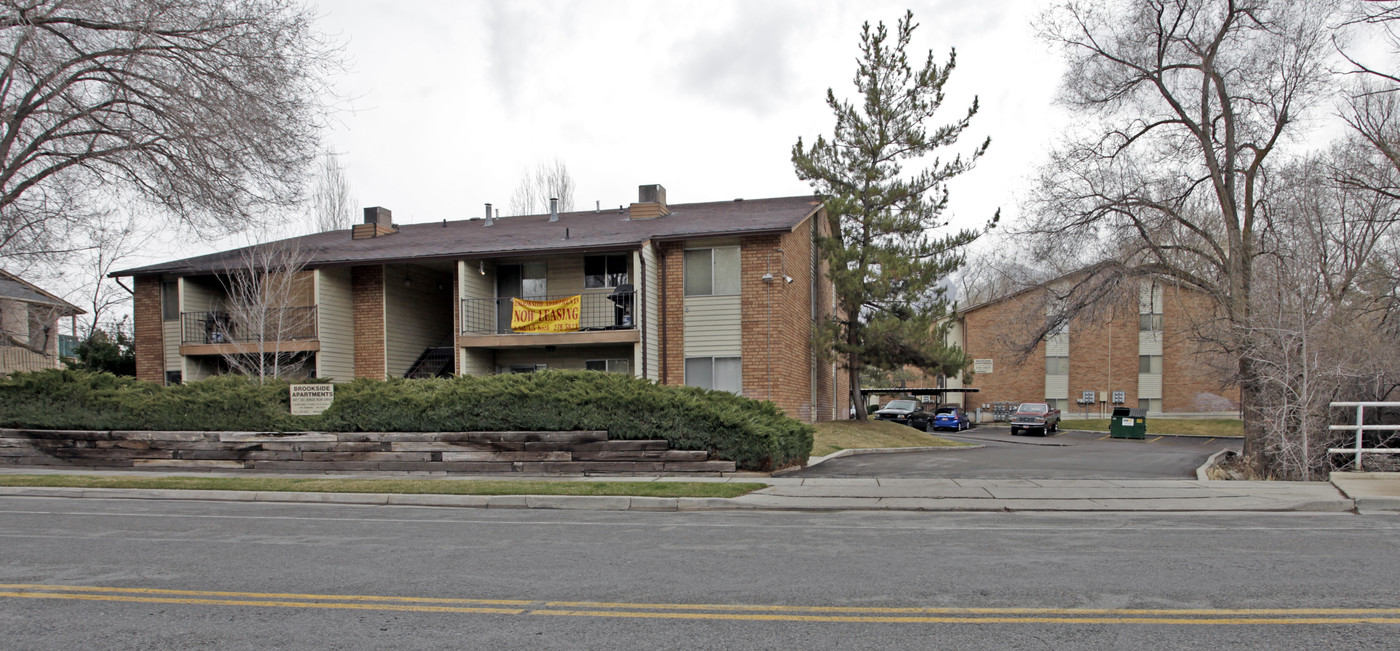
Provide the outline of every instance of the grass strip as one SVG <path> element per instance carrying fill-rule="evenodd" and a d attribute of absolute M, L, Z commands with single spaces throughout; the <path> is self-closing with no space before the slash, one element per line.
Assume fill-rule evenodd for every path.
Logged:
<path fill-rule="evenodd" d="M 1230 438 L 1243 437 L 1242 421 L 1235 419 L 1186 419 L 1154 418 L 1148 417 L 1146 431 L 1147 435 L 1185 435 Z M 1110 419 L 1062 419 L 1061 429 L 1110 432 Z"/>
<path fill-rule="evenodd" d="M 766 487 L 763 483 L 679 482 L 611 482 L 451 479 L 379 479 L 215 477 L 168 476 L 154 477 L 43 474 L 39 475 L 0 475 L 0 486 L 17 487 L 52 487 L 291 492 L 482 495 L 558 495 L 656 497 L 709 497 L 732 498 Z"/>
<path fill-rule="evenodd" d="M 885 421 L 830 421 L 816 423 L 812 456 L 825 456 L 844 449 L 926 447 L 958 447 L 971 445 L 966 443 L 952 441 L 920 431 L 908 426 Z"/>

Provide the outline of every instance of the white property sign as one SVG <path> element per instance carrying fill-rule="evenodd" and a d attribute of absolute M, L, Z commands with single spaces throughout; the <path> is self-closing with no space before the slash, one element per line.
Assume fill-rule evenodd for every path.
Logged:
<path fill-rule="evenodd" d="M 993 372 L 993 359 L 973 359 L 973 370 L 975 374 L 989 374 Z"/>
<path fill-rule="evenodd" d="M 332 405 L 334 397 L 334 384 L 291 384 L 290 388 L 290 411 L 292 415 L 319 415 Z"/>

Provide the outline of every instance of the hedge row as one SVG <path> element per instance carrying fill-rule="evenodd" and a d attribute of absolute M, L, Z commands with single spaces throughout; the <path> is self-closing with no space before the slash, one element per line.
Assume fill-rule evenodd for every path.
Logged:
<path fill-rule="evenodd" d="M 666 439 L 673 449 L 706 450 L 718 458 L 735 461 L 740 469 L 767 470 L 805 462 L 811 451 L 814 429 L 782 414 L 775 405 L 722 392 L 660 385 L 625 375 L 577 371 L 547 371 L 535 373 L 419 380 L 357 380 L 337 386 L 334 405 L 320 416 L 291 416 L 286 382 L 258 384 L 236 375 L 167 387 L 99 373 L 51 370 L 16 374 L 0 381 L 0 426 L 51 429 L 122 430 L 327 431 L 400 431 L 607 430 L 613 439 Z"/>

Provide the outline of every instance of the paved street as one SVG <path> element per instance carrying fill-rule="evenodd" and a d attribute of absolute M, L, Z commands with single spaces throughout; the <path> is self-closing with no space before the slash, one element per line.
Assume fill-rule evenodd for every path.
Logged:
<path fill-rule="evenodd" d="M 0 623 L 9 648 L 621 648 L 1159 648 L 1392 647 L 1400 620 L 1400 589 L 1390 571 L 1374 571 L 1376 559 L 1391 556 L 1400 521 L 1396 515 L 1313 514 L 795 513 L 622 513 L 471 510 L 381 506 L 185 502 L 1 497 Z"/>
<path fill-rule="evenodd" d="M 1012 479 L 1195 479 L 1194 470 L 1212 454 L 1224 449 L 1240 450 L 1239 440 L 1180 437 L 1149 437 L 1143 440 L 1112 439 L 1102 432 L 1067 431 L 1048 437 L 1012 437 L 1006 428 L 981 427 L 960 433 L 944 432 L 938 434 L 946 438 L 980 444 L 983 448 L 850 456 L 831 459 L 790 476 L 814 477 L 951 478 Z"/>

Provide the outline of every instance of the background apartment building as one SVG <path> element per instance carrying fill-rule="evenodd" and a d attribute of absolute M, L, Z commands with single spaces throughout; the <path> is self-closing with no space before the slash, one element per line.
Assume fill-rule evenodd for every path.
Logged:
<path fill-rule="evenodd" d="M 63 317 L 72 317 L 86 312 L 11 273 L 0 271 L 0 375 L 18 371 L 31 371 L 62 366 L 59 353 L 59 336 L 58 320 Z"/>
<path fill-rule="evenodd" d="M 1212 355 L 1210 347 L 1199 339 L 1200 328 L 1212 316 L 1209 300 L 1195 292 L 1161 281 L 1143 280 L 1135 297 L 1126 297 L 1120 302 L 1081 314 L 1025 352 L 1024 344 L 1033 328 L 1044 324 L 1053 300 L 1045 289 L 1033 288 L 967 308 L 960 313 L 948 337 L 974 359 L 974 381 L 966 384 L 981 390 L 965 400 L 969 409 L 996 402 L 1046 401 L 1066 412 L 1066 416 L 1108 416 L 1114 406 L 1144 408 L 1150 414 L 1238 416 L 1239 390 L 1232 383 L 1228 360 Z M 962 387 L 965 383 L 949 378 L 949 387 Z"/>
<path fill-rule="evenodd" d="M 395 225 L 387 208 L 366 208 L 364 222 L 347 231 L 333 231 L 113 273 L 134 278 L 137 374 L 157 383 L 189 381 L 238 370 L 240 360 L 275 355 L 295 362 L 296 374 L 334 379 L 477 375 L 561 368 L 626 373 L 667 384 L 686 384 L 775 401 L 788 414 L 807 421 L 845 418 L 848 402 L 845 381 L 832 363 L 819 361 L 810 343 L 815 321 L 833 311 L 833 293 L 817 255 L 814 239 L 827 225 L 820 199 L 812 196 L 669 205 L 663 186 L 640 186 L 639 201 L 625 208 L 500 218 L 487 206 L 482 219 Z M 521 332 L 511 323 L 516 301 L 573 301 L 577 324 L 564 331 Z M 236 287 L 251 266 L 258 290 L 277 286 L 276 298 L 249 310 Z"/>

